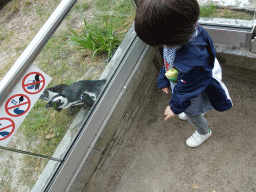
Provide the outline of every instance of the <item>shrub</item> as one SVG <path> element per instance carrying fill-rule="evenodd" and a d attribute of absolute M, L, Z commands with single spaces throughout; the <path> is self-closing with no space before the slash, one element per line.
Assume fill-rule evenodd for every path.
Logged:
<path fill-rule="evenodd" d="M 81 36 L 77 34 L 74 30 L 70 29 L 73 34 L 74 35 L 69 38 L 74 42 L 74 44 L 78 46 L 77 49 L 89 49 L 92 51 L 92 55 L 93 59 L 96 54 L 100 54 L 106 52 L 108 53 L 108 57 L 110 57 L 111 53 L 118 47 L 121 42 L 120 38 L 120 34 L 116 34 L 113 29 L 113 24 L 111 19 L 110 23 L 109 23 L 105 21 L 105 26 L 103 29 L 101 21 L 98 26 L 96 25 L 91 25 L 87 24 L 86 20 L 84 18 L 84 22 L 85 28 Z"/>

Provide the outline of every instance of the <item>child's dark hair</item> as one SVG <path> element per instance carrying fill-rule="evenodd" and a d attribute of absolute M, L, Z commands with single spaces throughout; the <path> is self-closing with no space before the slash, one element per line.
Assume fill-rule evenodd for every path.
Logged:
<path fill-rule="evenodd" d="M 136 11 L 135 22 L 135 30 L 140 39 L 146 43 L 152 46 L 160 46 L 165 45 L 172 46 L 181 45 L 189 41 L 190 37 L 192 36 L 195 31 L 195 25 L 199 18 L 200 9 L 197 0 L 140 0 Z"/>

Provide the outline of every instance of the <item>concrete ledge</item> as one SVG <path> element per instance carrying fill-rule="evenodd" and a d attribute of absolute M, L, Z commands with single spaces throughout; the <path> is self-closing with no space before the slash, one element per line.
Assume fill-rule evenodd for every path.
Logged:
<path fill-rule="evenodd" d="M 201 24 L 211 25 L 220 26 L 233 27 L 240 28 L 244 28 L 251 29 L 253 27 L 254 21 L 252 20 L 248 20 L 234 19 L 216 18 L 205 17 L 201 17 L 198 22 Z"/>
<path fill-rule="evenodd" d="M 82 161 L 76 174 L 70 183 L 67 190 L 70 191 L 81 191 L 85 185 L 87 186 L 94 177 L 93 176 L 100 169 L 108 155 L 112 152 L 115 147 L 126 131 L 136 114 L 143 99 L 143 95 L 147 94 L 147 88 L 151 83 L 152 79 L 158 73 L 152 61 L 156 53 L 158 53 L 156 49 L 152 47 L 146 46 L 142 49 L 140 40 L 136 40 L 131 49 L 135 50 L 139 49 L 139 58 L 136 62 L 136 55 L 138 52 L 130 51 L 130 46 L 126 47 L 120 46 L 104 73 L 102 74 L 101 79 L 106 78 L 111 79 L 111 76 L 116 75 L 114 71 L 118 69 L 118 65 L 122 62 L 123 54 L 128 54 L 124 57 L 135 64 L 129 76 L 124 85 L 122 85 L 123 89 L 119 94 L 112 105 L 97 134 L 91 144 L 86 155 Z M 132 41 L 126 38 L 122 44 L 131 45 Z M 135 33 L 131 31 L 130 35 L 135 39 Z M 143 89 L 141 86 L 141 82 L 143 82 Z M 130 65 L 129 61 L 126 65 Z M 116 87 L 120 87 L 119 83 Z M 132 25 L 131 29 L 133 29 Z"/>
<path fill-rule="evenodd" d="M 133 120 L 146 94 L 149 87 L 152 83 L 153 78 L 155 78 L 158 73 L 152 61 L 154 56 L 157 50 L 148 46 L 145 50 L 138 62 L 131 75 L 127 81 L 125 87 L 127 88 L 122 92 L 120 93 L 107 118 L 106 123 L 102 125 L 102 131 L 95 142 L 95 144 L 92 143 L 91 151 L 85 162 L 81 167 L 80 171 L 72 185 L 69 189 L 69 191 L 80 191 L 84 188 L 95 188 L 94 183 L 95 180 L 99 181 L 98 173 L 102 171 L 103 165 L 105 165 L 105 167 L 110 155 L 114 154 L 118 147 L 118 144 L 122 139 Z M 90 161 L 91 158 L 94 161 Z"/>
<path fill-rule="evenodd" d="M 256 54 L 254 53 L 252 53 L 247 50 L 243 48 L 239 48 L 234 46 L 230 46 L 217 44 L 214 45 L 217 53 L 217 57 L 222 65 L 223 64 L 230 66 L 238 67 L 251 70 L 256 70 Z"/>
<path fill-rule="evenodd" d="M 130 86 L 137 88 L 134 94 L 127 97 L 125 96 L 121 98 L 119 103 L 115 108 L 111 117 L 104 129 L 101 136 L 95 146 L 96 147 L 103 149 L 102 153 L 102 157 L 97 166 L 89 182 L 85 184 L 84 191 L 97 191 L 97 184 L 103 179 L 109 163 L 122 142 L 123 139 L 126 133 L 130 128 L 131 123 L 133 122 L 136 115 L 150 88 L 154 82 L 155 78 L 158 76 L 158 72 L 152 62 L 148 62 L 147 66 L 147 70 L 137 70 L 139 74 L 144 71 L 143 79 L 138 81 L 135 74 Z"/>

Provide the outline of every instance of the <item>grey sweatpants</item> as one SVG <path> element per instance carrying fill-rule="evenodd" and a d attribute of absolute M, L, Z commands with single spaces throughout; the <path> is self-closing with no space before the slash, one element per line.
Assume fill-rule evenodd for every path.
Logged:
<path fill-rule="evenodd" d="M 196 128 L 197 132 L 203 135 L 207 134 L 209 130 L 207 120 L 203 117 L 202 113 L 197 114 L 199 115 L 192 115 L 186 114 L 187 117 L 190 123 L 194 125 Z"/>

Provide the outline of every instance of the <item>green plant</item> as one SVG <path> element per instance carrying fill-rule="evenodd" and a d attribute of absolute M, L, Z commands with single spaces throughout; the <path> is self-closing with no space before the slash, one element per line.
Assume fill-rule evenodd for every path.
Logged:
<path fill-rule="evenodd" d="M 217 11 L 217 6 L 213 5 L 209 5 L 211 6 L 204 6 L 200 8 L 200 17 L 209 17 L 210 16 Z"/>
<path fill-rule="evenodd" d="M 84 2 L 81 4 L 75 4 L 74 6 L 74 10 L 81 12 L 81 11 L 85 11 L 91 7 L 89 3 L 88 2 Z"/>
<path fill-rule="evenodd" d="M 19 12 L 20 8 L 20 0 L 14 0 L 11 4 L 7 4 L 6 6 L 8 11 L 13 11 L 11 12 L 15 13 Z"/>
<path fill-rule="evenodd" d="M 32 4 L 33 3 L 29 1 L 25 1 L 25 6 L 28 6 Z"/>
<path fill-rule="evenodd" d="M 108 56 L 110 57 L 111 53 L 118 47 L 121 42 L 120 38 L 120 34 L 117 34 L 114 32 L 112 19 L 110 22 L 110 24 L 106 22 L 105 23 L 105 28 L 102 27 L 102 23 L 100 21 L 99 27 L 95 25 L 88 25 L 85 19 L 84 18 L 84 22 L 85 28 L 81 36 L 77 34 L 74 30 L 70 29 L 74 36 L 70 36 L 71 41 L 72 41 L 79 47 L 76 49 L 88 49 L 92 51 L 92 55 L 93 59 L 96 54 L 100 54 L 106 52 L 108 52 Z"/>
<path fill-rule="evenodd" d="M 85 11 L 90 8 L 90 6 L 88 2 L 84 2 L 81 7 L 83 11 Z"/>

